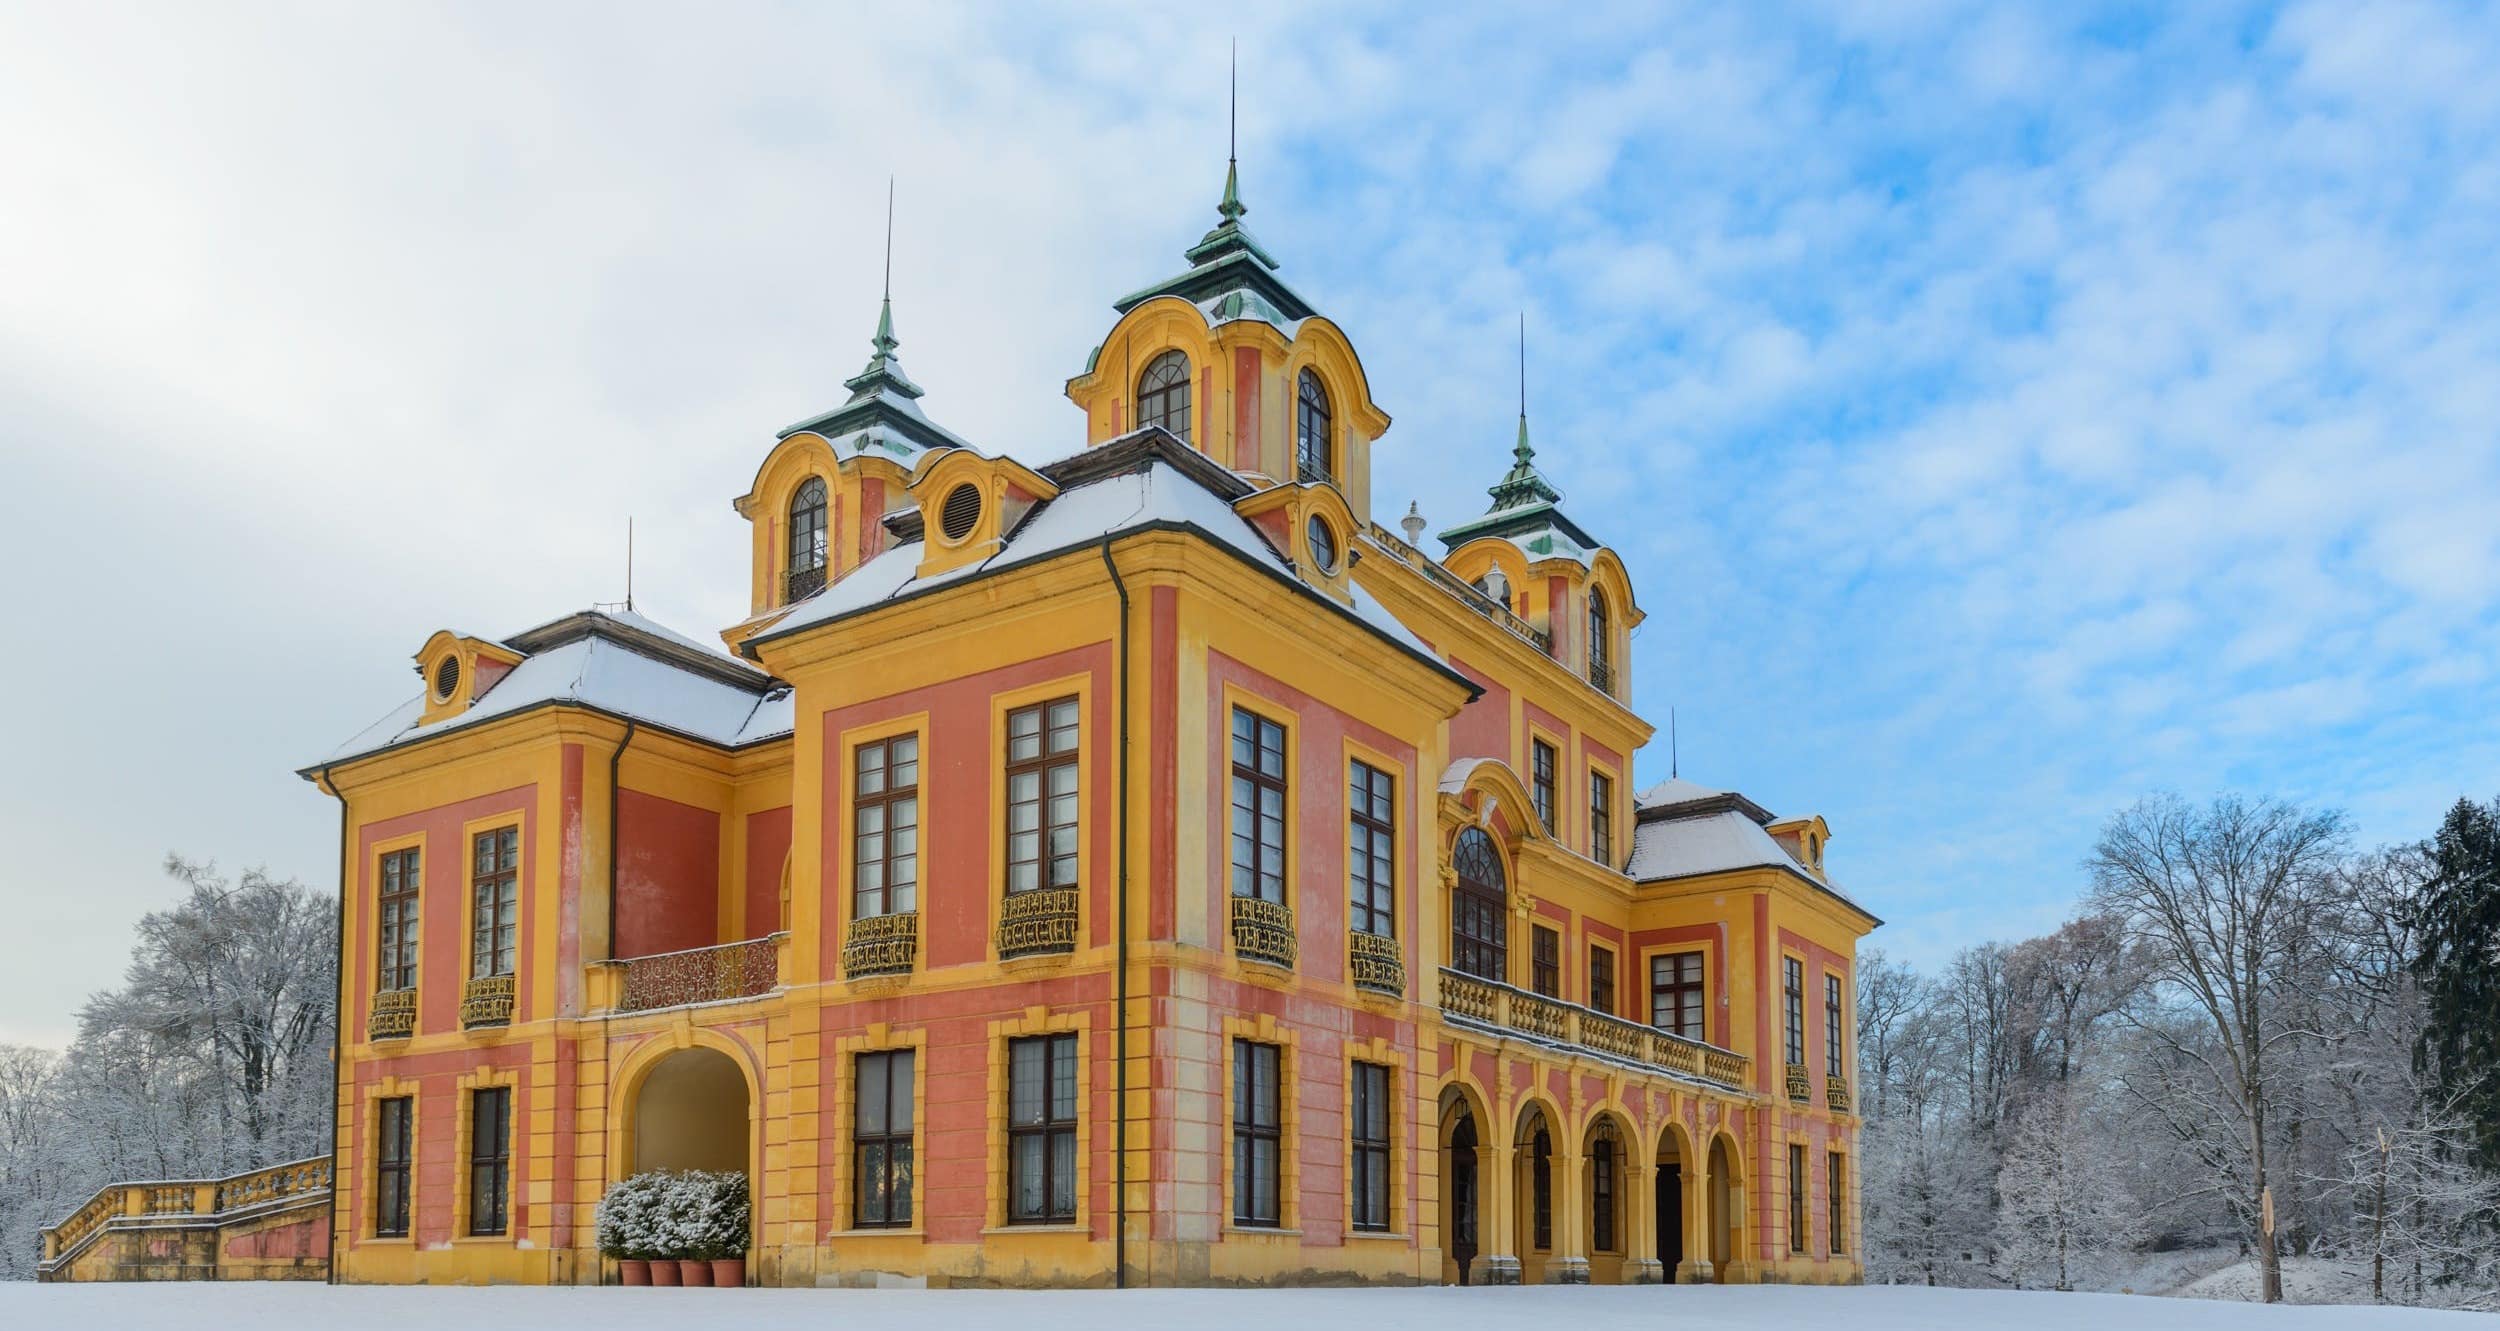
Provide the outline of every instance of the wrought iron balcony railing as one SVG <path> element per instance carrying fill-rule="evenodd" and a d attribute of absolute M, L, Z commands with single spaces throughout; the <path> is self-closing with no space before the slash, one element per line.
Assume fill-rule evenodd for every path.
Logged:
<path fill-rule="evenodd" d="M 720 945 L 624 959 L 621 991 L 615 1008 L 621 1013 L 740 999 L 768 993 L 778 985 L 778 935 Z"/>
<path fill-rule="evenodd" d="M 1589 665 L 1587 677 L 1591 685 L 1601 692 L 1611 696 L 1614 691 L 1614 673 L 1610 663 L 1603 661 L 1592 661 Z"/>
<path fill-rule="evenodd" d="M 813 568 L 789 570 L 785 575 L 785 589 L 784 604 L 794 603 L 823 589 L 826 584 L 827 568 L 821 564 Z"/>
<path fill-rule="evenodd" d="M 1849 1084 L 1845 1077 L 1834 1075 L 1826 1075 L 1826 1104 L 1829 1109 L 1837 1113 L 1851 1113 L 1853 1101 Z"/>
<path fill-rule="evenodd" d="M 1750 1078 L 1750 1059 L 1741 1054 L 1491 980 L 1445 968 L 1439 971 L 1439 1003 L 1444 1014 L 1480 1026 L 1517 1033 L 1548 1043 L 1575 1047 L 1614 1059 L 1655 1068 L 1695 1080 L 1743 1089 Z"/>
<path fill-rule="evenodd" d="M 368 1040 L 403 1039 L 413 1035 L 416 1012 L 416 991 L 412 989 L 380 990 L 373 995 L 369 1012 L 367 1036 Z"/>
<path fill-rule="evenodd" d="M 1785 1088 L 1787 1096 L 1791 1101 L 1802 1103 L 1811 1099 L 1811 1080 L 1804 1065 L 1792 1063 L 1785 1066 Z"/>
<path fill-rule="evenodd" d="M 917 912 L 901 912 L 852 920 L 841 951 L 845 978 L 854 979 L 911 972 L 916 958 L 919 933 Z"/>
<path fill-rule="evenodd" d="M 1003 959 L 1073 951 L 1077 942 L 1080 901 L 1079 888 L 1070 887 L 1039 889 L 1008 894 L 1004 899 L 995 937 L 999 956 Z"/>
<path fill-rule="evenodd" d="M 1397 939 L 1393 937 L 1363 932 L 1355 932 L 1349 935 L 1349 973 L 1352 984 L 1359 989 L 1403 997 L 1406 987 L 1406 975 Z"/>
<path fill-rule="evenodd" d="M 1287 968 L 1294 967 L 1297 956 L 1297 943 L 1293 911 L 1290 905 L 1237 895 L 1231 898 L 1230 921 L 1235 951 L 1244 958 Z"/>
<path fill-rule="evenodd" d="M 471 978 L 464 984 L 461 1008 L 463 1029 L 508 1025 L 512 1019 L 516 989 L 514 975 L 506 974 Z"/>

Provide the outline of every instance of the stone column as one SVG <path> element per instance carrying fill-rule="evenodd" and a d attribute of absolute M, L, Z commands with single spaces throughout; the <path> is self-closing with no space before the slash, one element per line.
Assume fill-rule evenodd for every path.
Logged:
<path fill-rule="evenodd" d="M 1552 1248 L 1543 1272 L 1543 1284 L 1585 1284 L 1589 1283 L 1588 1248 L 1589 1225 L 1587 1188 L 1582 1177 L 1583 1158 L 1563 1143 L 1557 1143 L 1549 1163 L 1552 1211 Z"/>
<path fill-rule="evenodd" d="M 1624 1284 L 1658 1284 L 1666 1279 L 1657 1246 L 1655 1168 L 1649 1165 L 1631 1165 L 1624 1170 L 1626 1190 L 1622 1197 L 1622 1236 L 1626 1256 L 1623 1273 Z"/>
<path fill-rule="evenodd" d="M 1486 1285 L 1518 1285 L 1521 1281 L 1521 1265 L 1518 1256 L 1508 1251 L 1514 1245 L 1516 1228 L 1512 1172 L 1513 1150 L 1502 1144 L 1488 1144 L 1477 1147 L 1478 1234 L 1480 1251 L 1469 1277 L 1470 1283 Z"/>

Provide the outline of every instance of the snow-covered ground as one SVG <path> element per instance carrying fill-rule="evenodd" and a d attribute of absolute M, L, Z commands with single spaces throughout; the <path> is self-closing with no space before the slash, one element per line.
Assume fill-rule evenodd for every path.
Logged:
<path fill-rule="evenodd" d="M 1900 1288 L 1687 1287 L 1367 1290 L 1232 1290 L 1073 1292 L 468 1288 L 350 1288 L 281 1284 L 40 1285 L 0 1283 L 0 1326 L 16 1331 L 209 1331 L 221 1328 L 282 1331 L 503 1331 L 508 1328 L 596 1327 L 603 1331 L 673 1331 L 726 1325 L 744 1331 L 881 1331 L 885 1328 L 941 1328 L 951 1331 L 1398 1331 L 1515 1324 L 1583 1329 L 1672 1327 L 1676 1331 L 1839 1328 L 1845 1331 L 1929 1331 L 1934 1328 L 2010 1328 L 2032 1331 L 2500 1331 L 2500 1316 L 2349 1306 L 2265 1306 L 2145 1297 Z"/>

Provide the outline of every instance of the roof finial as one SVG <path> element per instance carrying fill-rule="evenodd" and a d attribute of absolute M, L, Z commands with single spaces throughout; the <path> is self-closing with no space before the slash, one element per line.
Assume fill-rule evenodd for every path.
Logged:
<path fill-rule="evenodd" d="M 1676 721 L 1676 709 L 1671 705 L 1670 714 L 1670 737 L 1671 779 L 1680 778 L 1680 758 L 1678 736 Z"/>
<path fill-rule="evenodd" d="M 890 174 L 888 208 L 887 213 L 881 313 L 876 334 L 872 341 L 879 357 L 888 356 L 900 345 L 893 332 L 891 313 L 891 267 L 894 207 L 894 179 Z"/>
<path fill-rule="evenodd" d="M 1219 206 L 1219 212 L 1227 222 L 1236 222 L 1247 210 L 1239 201 L 1237 163 L 1238 82 L 1238 37 L 1232 41 L 1228 110 L 1228 166 L 1224 194 Z"/>
<path fill-rule="evenodd" d="M 1519 423 L 1517 440 L 1514 451 L 1515 460 L 1523 464 L 1528 463 L 1533 457 L 1533 450 L 1530 444 L 1527 420 L 1524 329 L 1524 309 L 1519 314 L 1518 349 L 1519 373 Z"/>

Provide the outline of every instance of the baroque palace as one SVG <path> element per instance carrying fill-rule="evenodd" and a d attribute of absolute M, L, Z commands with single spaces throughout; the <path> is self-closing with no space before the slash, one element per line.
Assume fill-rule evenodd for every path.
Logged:
<path fill-rule="evenodd" d="M 734 510 L 752 526 L 751 614 L 707 645 L 627 612 L 583 611 L 501 638 L 437 631 L 415 655 L 424 691 L 302 774 L 342 805 L 345 957 L 330 1250 L 338 1279 L 362 1282 L 595 1282 L 616 1277 L 594 1242 L 593 1209 L 610 1183 L 650 1169 L 743 1170 L 754 1194 L 749 1279 L 765 1285 L 1856 1281 L 1857 1125 L 1850 1099 L 1853 947 L 1878 922 L 1825 874 L 1825 823 L 1676 779 L 1633 793 L 1631 758 L 1653 731 L 1626 703 L 1638 601 L 1619 557 L 1569 517 L 1535 464 L 1525 421 L 1488 511 L 1425 540 L 1373 521 L 1372 458 L 1390 423 L 1347 336 L 1280 278 L 1227 178 L 1219 218 L 1175 277 L 1132 294 L 1065 392 L 1083 417 L 1083 448 L 1040 467 L 985 450 L 935 423 L 897 360 L 890 299 L 841 404 L 779 432 Z"/>

